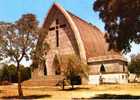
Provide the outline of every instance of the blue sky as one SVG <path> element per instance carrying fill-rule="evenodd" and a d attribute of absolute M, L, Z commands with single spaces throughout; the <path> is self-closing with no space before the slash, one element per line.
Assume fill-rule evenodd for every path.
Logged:
<path fill-rule="evenodd" d="M 70 11 L 83 19 L 89 22 L 90 22 L 100 28 L 101 31 L 104 31 L 104 25 L 100 19 L 99 20 L 98 13 L 94 12 L 92 8 L 94 0 L 0 0 L 0 21 L 11 22 L 13 22 L 17 20 L 21 17 L 22 14 L 31 13 L 35 14 L 37 18 L 41 25 L 43 23 L 44 19 L 45 18 L 48 11 L 51 6 L 54 2 L 55 1 L 61 5 L 66 9 Z M 133 44 L 132 52 L 127 55 L 127 56 L 133 53 L 138 53 L 136 52 L 140 51 L 140 46 L 134 45 Z"/>
<path fill-rule="evenodd" d="M 17 20 L 21 17 L 22 14 L 31 13 L 35 14 L 40 23 L 43 23 L 45 17 L 48 11 L 48 10 L 54 2 L 55 1 L 56 1 L 66 9 L 72 12 L 78 16 L 79 16 L 84 19 L 88 21 L 89 22 L 93 23 L 98 26 L 100 26 L 100 28 L 103 32 L 103 27 L 104 27 L 103 23 L 99 19 L 97 13 L 93 12 L 92 7 L 92 3 L 93 5 L 94 0 L 0 0 L 0 20 L 3 21 L 13 22 Z"/>

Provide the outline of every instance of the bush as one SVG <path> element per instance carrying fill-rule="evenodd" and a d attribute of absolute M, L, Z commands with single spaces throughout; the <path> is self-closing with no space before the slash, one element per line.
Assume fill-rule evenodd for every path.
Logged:
<path fill-rule="evenodd" d="M 9 78 L 10 80 L 9 81 L 13 83 L 16 83 L 17 81 L 17 75 L 16 66 L 13 64 L 12 64 L 8 66 Z"/>
<path fill-rule="evenodd" d="M 21 70 L 21 81 L 23 81 L 27 80 L 31 78 L 31 68 L 27 67 L 21 67 L 20 72 Z"/>
<path fill-rule="evenodd" d="M 60 64 L 60 67 L 61 65 L 63 69 L 62 72 L 63 76 L 64 74 L 65 79 L 69 81 L 69 82 L 73 89 L 74 85 L 78 85 L 81 84 L 81 79 L 82 77 L 87 78 L 88 78 L 88 75 L 89 69 L 87 65 L 88 64 L 86 64 L 80 60 L 80 58 L 76 55 L 66 55 L 68 56 L 56 57 L 60 60 L 58 60 Z"/>
<path fill-rule="evenodd" d="M 9 80 L 9 77 L 8 66 L 9 65 L 5 64 L 4 65 L 0 72 L 1 72 L 1 76 L 0 80 L 2 81 Z"/>
<path fill-rule="evenodd" d="M 3 68 L 1 69 L 0 70 L 0 80 L 1 84 L 8 84 L 8 82 L 11 83 L 17 83 L 18 82 L 17 75 L 17 70 L 15 65 L 13 64 L 9 65 L 9 66 L 5 64 Z M 31 69 L 29 67 L 25 67 L 22 65 L 20 66 L 21 76 L 21 81 L 23 81 L 27 80 L 31 78 Z"/>

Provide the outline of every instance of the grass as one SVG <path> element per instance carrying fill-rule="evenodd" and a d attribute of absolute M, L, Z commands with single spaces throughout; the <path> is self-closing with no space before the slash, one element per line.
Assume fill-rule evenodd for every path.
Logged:
<path fill-rule="evenodd" d="M 41 86 L 31 87 L 27 86 L 23 86 L 23 89 L 24 95 L 23 99 L 33 99 L 56 100 L 71 100 L 72 98 L 75 100 L 80 98 L 85 99 L 140 99 L 140 83 L 128 83 L 130 84 L 114 85 L 116 84 L 110 85 L 107 84 L 103 85 L 85 85 L 75 86 L 75 88 L 73 90 L 68 87 L 63 91 L 58 87 Z M 9 85 L 5 86 L 0 86 L 0 99 L 18 99 L 17 86 L 15 85 Z"/>

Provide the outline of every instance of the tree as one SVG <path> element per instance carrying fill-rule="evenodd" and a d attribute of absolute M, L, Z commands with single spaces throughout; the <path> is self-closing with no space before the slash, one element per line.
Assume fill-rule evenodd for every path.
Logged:
<path fill-rule="evenodd" d="M 17 83 L 18 82 L 17 78 L 17 74 L 16 67 L 14 64 L 9 65 L 9 67 L 7 64 L 3 64 L 5 65 L 0 69 L 0 82 L 7 81 L 11 83 Z M 21 81 L 23 81 L 27 80 L 31 78 L 31 68 L 27 67 L 25 67 L 22 65 L 20 65 L 20 70 L 21 74 L 20 72 L 21 76 Z"/>
<path fill-rule="evenodd" d="M 43 28 L 40 28 L 38 33 L 39 35 L 36 47 L 32 53 L 31 58 L 32 56 L 32 61 L 33 59 L 32 63 L 31 68 L 32 66 L 32 71 L 36 70 L 34 69 L 39 69 L 39 71 L 45 70 L 44 69 L 44 67 L 46 59 L 47 52 L 48 52 L 50 48 L 49 49 L 49 44 L 48 44 L 46 40 L 45 42 L 45 38 L 48 33 L 46 29 L 47 28 L 41 27 Z M 46 74 L 46 73 L 47 72 L 43 73 Z M 45 71 L 41 72 L 42 73 Z"/>
<path fill-rule="evenodd" d="M 136 55 L 134 55 L 131 57 L 131 61 L 129 65 L 128 66 L 128 70 L 132 73 L 136 73 L 134 74 L 140 75 L 140 54 Z"/>
<path fill-rule="evenodd" d="M 8 81 L 9 79 L 8 66 L 7 64 L 4 64 L 3 68 L 1 70 L 1 81 Z"/>
<path fill-rule="evenodd" d="M 105 29 L 108 33 L 105 34 L 106 39 L 109 44 L 109 49 L 113 49 L 117 51 L 123 51 L 123 53 L 127 53 L 127 52 L 131 51 L 131 43 L 134 42 L 138 44 L 139 42 L 140 44 L 140 0 L 97 0 L 94 2 L 93 9 L 98 12 L 99 12 L 99 16 L 105 24 Z"/>
<path fill-rule="evenodd" d="M 20 63 L 23 59 L 24 58 L 29 61 L 30 55 L 36 46 L 36 44 L 38 36 L 37 32 L 38 30 L 38 23 L 36 19 L 35 15 L 31 14 L 24 14 L 19 20 L 14 23 L 5 23 L 6 27 L 4 28 L 0 28 L 1 43 L 0 44 L 0 52 L 1 58 L 6 59 L 4 58 L 9 58 L 9 60 L 15 62 L 16 64 L 17 69 L 18 85 L 18 89 L 19 97 L 22 98 L 23 96 L 23 94 L 21 86 L 21 78 L 20 67 Z"/>
<path fill-rule="evenodd" d="M 21 78 L 21 80 L 22 82 L 31 78 L 31 68 L 27 67 L 25 67 L 22 65 L 20 65 Z"/>
<path fill-rule="evenodd" d="M 83 78 L 83 77 L 87 78 L 88 77 L 88 73 L 89 69 L 87 65 L 88 64 L 85 64 L 81 61 L 79 57 L 75 55 L 66 55 L 68 56 L 63 56 L 59 57 L 58 55 L 58 58 L 60 63 L 61 69 L 62 67 L 61 71 L 63 75 L 65 78 L 65 80 L 69 80 L 70 85 L 71 84 L 73 90 L 74 85 L 77 84 L 78 78 Z M 63 83 L 63 90 L 64 88 L 64 81 Z"/>
<path fill-rule="evenodd" d="M 8 67 L 9 79 L 10 82 L 14 83 L 18 82 L 17 79 L 17 75 L 16 66 L 14 64 L 10 64 Z"/>

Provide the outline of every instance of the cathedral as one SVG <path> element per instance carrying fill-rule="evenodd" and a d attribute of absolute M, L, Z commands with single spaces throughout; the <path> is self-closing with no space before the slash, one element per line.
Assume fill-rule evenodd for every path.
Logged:
<path fill-rule="evenodd" d="M 37 76 L 41 73 L 40 77 L 48 78 L 52 77 L 52 78 L 56 77 L 57 79 L 61 74 L 61 73 L 58 69 L 61 70 L 61 66 L 57 66 L 54 62 L 57 56 L 57 55 L 62 56 L 71 54 L 78 55 L 81 60 L 88 65 L 89 69 L 89 75 L 86 84 L 100 84 L 101 82 L 106 83 L 127 83 L 128 81 L 128 76 L 127 63 L 126 58 L 125 60 L 120 52 L 116 52 L 112 50 L 108 52 L 108 46 L 109 46 L 104 37 L 105 33 L 101 32 L 98 28 L 90 23 L 89 23 L 70 12 L 66 10 L 58 4 L 56 3 L 55 2 L 49 10 L 42 27 L 46 29 L 48 33 L 45 37 L 44 42 L 46 41 L 49 45 L 50 49 L 47 54 L 44 69 L 41 69 L 43 70 L 39 72 L 39 68 L 37 68 L 34 72 L 33 70 L 32 78 L 34 79 L 38 79 Z M 45 70 L 45 75 L 44 73 Z"/>

